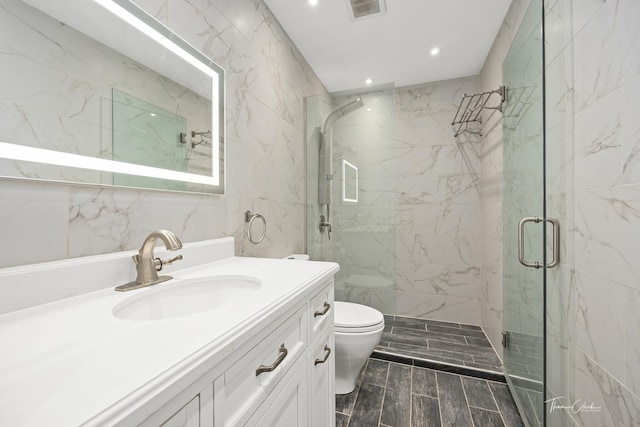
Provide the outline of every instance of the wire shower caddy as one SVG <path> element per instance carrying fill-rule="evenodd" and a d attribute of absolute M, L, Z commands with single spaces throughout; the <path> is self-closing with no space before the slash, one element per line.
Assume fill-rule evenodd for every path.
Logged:
<path fill-rule="evenodd" d="M 506 90 L 504 86 L 495 90 L 474 94 L 464 94 L 454 118 L 451 124 L 454 130 L 454 136 L 457 137 L 465 133 L 482 136 L 479 126 L 482 122 L 480 114 L 486 110 L 497 110 L 502 112 L 502 106 L 505 100 Z"/>

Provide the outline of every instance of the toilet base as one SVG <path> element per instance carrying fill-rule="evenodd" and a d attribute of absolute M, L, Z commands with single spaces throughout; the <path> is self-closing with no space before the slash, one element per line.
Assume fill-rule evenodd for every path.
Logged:
<path fill-rule="evenodd" d="M 379 330 L 361 333 L 335 333 L 335 345 L 336 349 L 335 356 L 335 394 L 346 394 L 350 393 L 355 389 L 358 377 L 367 360 L 380 340 L 384 327 L 383 323 Z"/>

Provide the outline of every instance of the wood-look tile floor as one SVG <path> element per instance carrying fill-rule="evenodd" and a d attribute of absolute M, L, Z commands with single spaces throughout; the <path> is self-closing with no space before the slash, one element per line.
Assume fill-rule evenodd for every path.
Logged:
<path fill-rule="evenodd" d="M 506 384 L 492 381 L 370 358 L 360 374 L 357 387 L 351 394 L 336 396 L 336 427 L 413 427 L 432 426 L 475 427 L 520 427 L 524 425 Z"/>
<path fill-rule="evenodd" d="M 396 354 L 416 360 L 429 360 L 449 365 L 463 366 L 469 370 L 480 370 L 492 372 L 502 376 L 502 365 L 485 334 L 479 326 L 404 317 L 400 316 L 385 316 L 385 330 L 379 343 L 375 350 L 386 354 Z"/>

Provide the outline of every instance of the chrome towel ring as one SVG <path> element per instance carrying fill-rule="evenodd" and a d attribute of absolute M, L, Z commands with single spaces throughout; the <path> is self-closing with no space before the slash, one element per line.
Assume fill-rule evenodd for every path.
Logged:
<path fill-rule="evenodd" d="M 261 214 L 253 213 L 249 212 L 251 211 L 245 211 L 245 222 L 248 223 L 246 235 L 250 242 L 254 244 L 258 244 L 263 241 L 266 235 L 267 229 L 267 224 L 265 219 Z M 251 228 L 253 223 L 256 218 L 260 218 L 263 223 L 263 231 L 261 236 L 255 241 L 252 235 Z"/>

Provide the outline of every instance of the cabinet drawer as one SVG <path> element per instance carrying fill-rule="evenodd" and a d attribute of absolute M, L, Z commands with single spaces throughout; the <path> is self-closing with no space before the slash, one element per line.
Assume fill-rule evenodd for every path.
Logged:
<path fill-rule="evenodd" d="M 284 380 L 274 391 L 264 403 L 251 418 L 245 427 L 306 427 L 308 418 L 308 401 L 307 390 L 308 388 L 305 361 L 302 357 L 290 371 Z M 328 423 L 327 425 L 322 427 L 329 427 Z"/>
<path fill-rule="evenodd" d="M 334 311 L 334 294 L 333 281 L 330 281 L 323 289 L 312 298 L 310 303 L 311 331 L 310 341 L 329 323 L 333 323 Z"/>
<path fill-rule="evenodd" d="M 214 405 L 215 424 L 224 426 L 244 424 L 248 418 L 265 399 L 305 350 L 307 325 L 306 318 L 307 309 L 306 305 L 278 326 L 265 338 L 244 355 L 220 377 L 214 383 L 215 392 Z"/>

